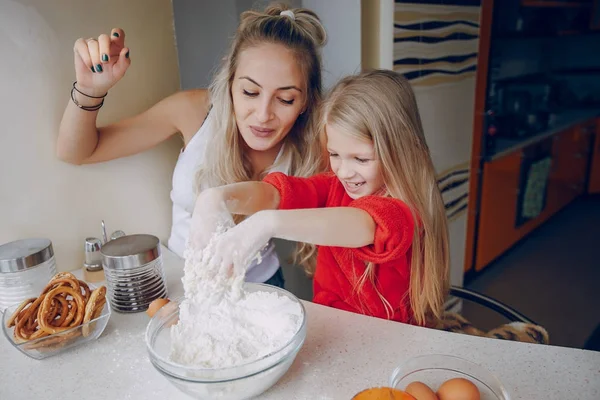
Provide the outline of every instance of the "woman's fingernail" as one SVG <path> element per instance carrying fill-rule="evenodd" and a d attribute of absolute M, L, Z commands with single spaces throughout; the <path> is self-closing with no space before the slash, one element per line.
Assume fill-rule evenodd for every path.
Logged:
<path fill-rule="evenodd" d="M 101 73 L 103 70 L 101 64 L 97 64 L 99 65 L 96 65 L 96 69 L 98 73 L 99 72 Z"/>
<path fill-rule="evenodd" d="M 113 32 L 112 36 L 113 34 L 113 36 L 118 38 L 120 36 L 118 32 Z"/>
<path fill-rule="evenodd" d="M 127 57 L 125 58 L 129 58 L 130 53 L 129 52 L 128 50 L 125 56 Z"/>
<path fill-rule="evenodd" d="M 107 54 L 103 54 L 102 57 L 102 61 L 104 62 L 108 62 L 109 60 L 109 58 Z"/>
<path fill-rule="evenodd" d="M 91 68 L 91 69 L 94 74 L 96 72 L 93 65 Z"/>

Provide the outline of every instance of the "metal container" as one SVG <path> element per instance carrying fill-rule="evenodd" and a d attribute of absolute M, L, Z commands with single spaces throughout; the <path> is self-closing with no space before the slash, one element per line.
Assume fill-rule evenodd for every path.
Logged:
<path fill-rule="evenodd" d="M 52 243 L 49 239 L 36 238 L 13 241 L 0 246 L 0 311 L 2 312 L 8 307 L 31 297 L 38 297 L 51 278 L 57 273 Z"/>
<path fill-rule="evenodd" d="M 91 271 L 95 271 L 102 270 L 102 258 L 101 251 L 102 243 L 100 239 L 91 237 L 85 239 L 84 249 L 85 259 L 84 266 L 87 270 Z"/>
<path fill-rule="evenodd" d="M 154 299 L 167 297 L 166 277 L 163 270 L 159 239 L 153 235 L 141 234 L 123 236 L 105 243 L 101 249 L 103 270 L 106 278 L 109 301 L 113 310 L 124 313 L 145 311 Z"/>

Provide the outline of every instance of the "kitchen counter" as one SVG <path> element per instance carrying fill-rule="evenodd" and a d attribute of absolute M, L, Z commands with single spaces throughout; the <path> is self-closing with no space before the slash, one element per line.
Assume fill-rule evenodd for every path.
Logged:
<path fill-rule="evenodd" d="M 497 138 L 495 148 L 494 154 L 489 157 L 487 161 L 492 161 L 532 144 L 540 141 L 555 134 L 563 131 L 579 123 L 581 123 L 600 115 L 600 108 L 590 108 L 565 112 L 558 115 L 555 123 L 547 129 L 537 134 L 519 139 L 515 139 Z"/>
<path fill-rule="evenodd" d="M 417 355 L 439 353 L 455 355 L 482 365 L 498 376 L 514 399 L 532 400 L 563 399 L 600 400 L 600 353 L 559 347 L 527 344 L 442 332 L 363 316 L 305 302 L 308 318 L 307 339 L 290 370 L 276 385 L 263 395 L 260 399 L 349 399 L 358 392 L 369 387 L 386 385 L 392 372 L 397 365 Z M 66 400 L 73 399 L 158 399 L 181 400 L 188 399 L 155 370 L 148 359 L 143 335 L 148 319 L 145 313 L 123 314 L 113 312 L 105 332 L 96 342 L 41 361 L 30 359 L 12 347 L 4 337 L 0 338 L 0 399 L 13 400 L 41 398 Z M 163 260 L 167 275 L 170 298 L 181 295 L 182 260 L 163 247 Z"/>

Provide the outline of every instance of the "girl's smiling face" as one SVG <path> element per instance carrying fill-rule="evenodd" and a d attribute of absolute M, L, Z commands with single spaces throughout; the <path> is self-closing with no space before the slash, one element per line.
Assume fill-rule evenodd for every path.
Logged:
<path fill-rule="evenodd" d="M 385 185 L 381 168 L 381 164 L 377 156 L 372 142 L 359 139 L 349 134 L 344 132 L 334 124 L 326 124 L 327 145 L 327 149 L 329 153 L 330 163 L 332 170 L 343 185 L 350 198 L 357 199 L 361 197 L 375 194 L 381 191 Z"/>

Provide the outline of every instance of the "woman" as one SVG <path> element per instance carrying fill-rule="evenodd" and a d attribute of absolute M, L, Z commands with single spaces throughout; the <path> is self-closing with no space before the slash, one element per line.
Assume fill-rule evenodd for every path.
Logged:
<path fill-rule="evenodd" d="M 75 44 L 76 83 L 61 122 L 57 148 L 58 158 L 74 164 L 97 163 L 135 154 L 157 145 L 179 132 L 183 137 L 184 146 L 174 170 L 171 197 L 173 204 L 173 222 L 168 247 L 182 257 L 188 239 L 191 217 L 197 192 L 203 189 L 237 182 L 262 179 L 268 172 L 278 171 L 297 176 L 309 176 L 322 170 L 322 160 L 316 135 L 317 114 L 316 109 L 322 95 L 320 47 L 325 43 L 326 34 L 316 14 L 306 9 L 289 9 L 285 6 L 271 5 L 263 12 L 248 11 L 243 13 L 229 52 L 209 89 L 183 91 L 166 98 L 139 115 L 102 127 L 96 127 L 97 115 L 107 93 L 124 75 L 131 62 L 123 31 L 118 29 L 94 39 L 78 39 Z M 260 262 L 253 263 L 246 274 L 246 280 L 283 286 L 283 276 L 274 246 L 271 242 L 261 253 Z M 314 248 L 302 244 L 297 253 L 302 263 L 312 259 Z"/>

